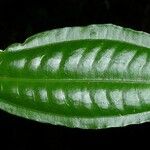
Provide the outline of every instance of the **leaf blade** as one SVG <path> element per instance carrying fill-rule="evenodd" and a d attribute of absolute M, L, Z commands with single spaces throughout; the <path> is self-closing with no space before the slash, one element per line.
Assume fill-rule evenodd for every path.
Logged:
<path fill-rule="evenodd" d="M 0 58 L 0 70 L 4 70 L 0 74 L 0 83 L 1 103 L 0 108 L 8 112 L 27 118 L 39 121 L 44 122 L 82 128 L 102 128 L 122 126 L 149 121 L 149 115 L 150 101 L 149 96 L 150 88 L 149 77 L 150 79 L 149 64 L 149 41 L 150 37 L 148 34 L 118 27 L 113 25 L 93 25 L 86 27 L 79 27 L 59 29 L 47 32 L 41 33 L 30 38 L 23 44 L 15 46 L 14 45 L 7 48 Z"/>

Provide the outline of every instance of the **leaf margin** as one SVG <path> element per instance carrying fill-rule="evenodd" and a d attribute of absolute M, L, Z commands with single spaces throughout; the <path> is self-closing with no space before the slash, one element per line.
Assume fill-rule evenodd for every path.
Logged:
<path fill-rule="evenodd" d="M 134 44 L 136 45 L 145 47 L 150 48 L 150 34 L 147 33 L 142 31 L 136 31 L 132 29 L 126 28 L 119 26 L 111 24 L 94 24 L 92 25 L 85 26 L 79 27 L 80 26 L 72 27 L 68 27 L 55 29 L 43 32 L 33 35 L 26 39 L 24 43 L 15 43 L 9 46 L 5 49 L 5 51 L 9 51 L 14 52 L 12 51 L 17 51 L 43 46 L 56 43 L 69 41 L 82 40 L 95 40 L 93 39 L 102 40 L 113 40 L 130 43 L 130 44 Z"/>
<path fill-rule="evenodd" d="M 19 117 L 21 117 L 35 121 L 45 123 L 49 123 L 54 125 L 58 125 L 65 126 L 73 128 L 90 129 L 101 129 L 108 128 L 123 127 L 129 125 L 139 124 L 150 121 L 150 112 L 146 112 L 121 116 L 113 117 L 114 116 L 108 117 L 87 118 L 69 117 L 65 117 L 57 115 L 50 115 L 49 113 L 47 114 L 43 112 L 27 109 L 23 107 L 18 107 L 14 105 L 14 107 L 12 104 L 6 103 L 1 100 L 0 101 L 0 109 L 1 109 L 11 114 L 16 115 Z"/>

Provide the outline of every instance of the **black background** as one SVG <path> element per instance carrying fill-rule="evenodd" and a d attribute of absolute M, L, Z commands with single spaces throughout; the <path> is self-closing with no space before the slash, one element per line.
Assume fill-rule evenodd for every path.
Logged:
<path fill-rule="evenodd" d="M 26 1 L 26 2 L 21 1 L 16 4 L 15 1 L 1 0 L 0 3 L 0 49 L 4 49 L 10 44 L 17 42 L 22 42 L 29 36 L 42 31 L 68 26 L 82 26 L 92 24 L 111 23 L 134 29 L 139 30 L 145 31 L 150 33 L 150 1 L 142 0 L 94 0 L 90 1 L 86 0 L 53 0 L 46 3 L 44 1 L 40 2 L 36 1 L 36 2 L 32 4 Z M 5 145 L 5 147 L 9 146 L 14 147 L 24 148 L 28 149 L 33 146 L 39 146 L 43 147 L 42 149 L 47 146 L 47 149 L 62 149 L 76 147 L 80 150 L 80 145 L 87 146 L 92 146 L 95 150 L 97 145 L 99 150 L 103 146 L 107 147 L 110 146 L 114 148 L 121 148 L 132 144 L 133 146 L 143 144 L 141 145 L 145 145 L 149 141 L 148 137 L 150 133 L 150 123 L 146 123 L 139 125 L 134 125 L 126 127 L 120 128 L 107 129 L 99 130 L 92 130 L 72 129 L 64 127 L 59 126 L 55 126 L 48 124 L 44 124 L 21 118 L 12 115 L 2 111 L 0 111 L 0 143 Z M 122 144 L 119 147 L 118 143 Z M 144 140 L 144 143 L 141 142 Z"/>

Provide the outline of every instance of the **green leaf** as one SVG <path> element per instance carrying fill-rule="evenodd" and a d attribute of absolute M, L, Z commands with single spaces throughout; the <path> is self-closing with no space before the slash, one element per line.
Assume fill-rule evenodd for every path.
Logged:
<path fill-rule="evenodd" d="M 132 30 L 109 24 L 103 25 L 92 25 L 85 27 L 69 27 L 40 33 L 29 38 L 22 44 L 13 44 L 0 53 L 0 108 L 10 113 L 30 119 L 42 122 L 73 127 L 89 129 L 93 129 L 113 127 L 118 127 L 150 121 L 150 35 L 146 33 Z"/>

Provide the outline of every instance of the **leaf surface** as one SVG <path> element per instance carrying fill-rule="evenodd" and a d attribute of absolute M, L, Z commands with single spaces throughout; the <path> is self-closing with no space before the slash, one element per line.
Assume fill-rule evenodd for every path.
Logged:
<path fill-rule="evenodd" d="M 73 127 L 89 129 L 95 129 L 113 127 L 119 127 L 131 124 L 136 124 L 148 121 L 150 121 L 150 41 L 150 35 L 146 33 L 132 30 L 109 24 L 105 24 L 103 25 L 92 25 L 85 27 L 69 27 L 40 33 L 29 38 L 22 44 L 13 44 L 0 53 L 0 108 L 10 113 L 30 119 L 42 122 Z"/>

